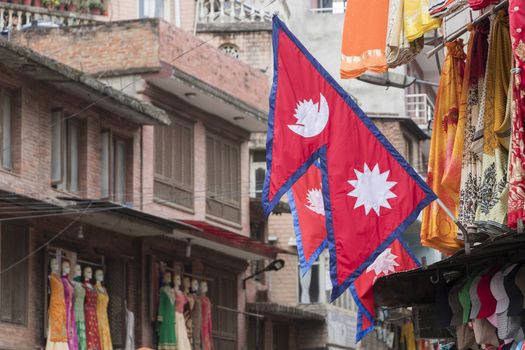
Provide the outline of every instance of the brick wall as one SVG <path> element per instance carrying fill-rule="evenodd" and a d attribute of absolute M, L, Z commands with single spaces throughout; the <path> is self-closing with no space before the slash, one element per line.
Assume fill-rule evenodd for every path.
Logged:
<path fill-rule="evenodd" d="M 66 118 L 85 108 L 89 103 L 63 92 L 41 83 L 22 78 L 3 72 L 0 76 L 0 83 L 11 87 L 20 92 L 20 114 L 13 117 L 13 142 L 12 149 L 14 161 L 14 171 L 0 171 L 0 188 L 38 198 L 47 198 L 65 194 L 51 188 L 51 110 L 62 107 Z M 102 129 L 110 129 L 116 134 L 134 140 L 138 131 L 138 126 L 128 122 L 118 121 L 118 117 L 98 108 L 92 108 L 78 114 L 76 117 L 81 123 L 79 146 L 79 159 L 80 165 L 79 172 L 80 187 L 78 195 L 82 197 L 95 198 L 100 196 L 100 133 Z M 136 180 L 128 184 L 127 190 L 130 194 L 130 201 L 139 199 L 132 192 L 138 188 L 136 174 L 141 173 L 137 163 L 131 163 L 128 178 Z"/>
<path fill-rule="evenodd" d="M 38 52 L 52 54 L 53 58 L 89 73 L 101 76 L 116 72 L 126 71 L 130 74 L 134 71 L 160 69 L 161 62 L 167 63 L 223 92 L 235 97 L 260 111 L 268 111 L 268 95 L 270 84 L 267 76 L 258 70 L 223 53 L 211 45 L 205 44 L 199 39 L 181 29 L 175 28 L 166 22 L 155 19 L 145 19 L 132 21 L 114 22 L 89 26 L 36 30 L 16 33 L 12 38 L 15 42 L 33 49 Z"/>
<path fill-rule="evenodd" d="M 217 48 L 224 44 L 233 44 L 239 48 L 239 59 L 249 65 L 265 72 L 268 78 L 271 79 L 273 72 L 272 36 L 270 31 L 259 31 L 241 32 L 225 32 L 213 33 L 199 32 L 198 37 L 205 41 L 212 40 L 208 43 Z"/>

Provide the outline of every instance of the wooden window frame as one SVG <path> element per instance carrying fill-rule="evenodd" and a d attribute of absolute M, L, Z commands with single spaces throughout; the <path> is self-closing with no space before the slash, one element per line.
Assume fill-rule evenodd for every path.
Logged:
<path fill-rule="evenodd" d="M 23 300 L 24 306 L 23 315 L 21 315 L 21 321 L 14 320 L 14 316 L 12 314 L 10 319 L 4 319 L 3 314 L 4 310 L 0 310 L 0 323 L 12 324 L 22 326 L 27 326 L 29 319 L 29 294 L 28 292 L 30 284 L 29 280 L 30 276 L 30 268 L 29 259 L 16 266 L 19 267 L 24 268 L 25 278 L 19 280 L 26 282 L 25 283 L 25 287 L 22 291 L 18 291 L 15 295 L 24 299 Z M 30 248 L 30 230 L 29 226 L 15 223 L 10 223 L 15 229 L 24 231 L 25 239 L 25 251 L 22 256 L 26 256 L 29 252 Z M 4 231 L 6 223 L 2 223 L 0 226 L 0 267 L 3 271 L 10 266 L 2 266 L 3 261 L 3 245 L 2 247 Z M 2 295 L 2 279 L 6 276 L 0 276 L 0 300 L 4 299 Z M 0 303 L 0 308 L 2 307 L 2 303 Z M 20 234 L 18 231 L 17 236 Z M 10 271 L 6 271 L 7 274 Z"/>
<path fill-rule="evenodd" d="M 211 132 L 206 132 L 206 196 L 207 206 L 206 215 L 209 216 L 237 224 L 241 223 L 242 216 L 241 183 L 241 143 L 223 137 Z M 225 147 L 229 147 L 230 151 L 229 157 L 232 156 L 233 150 L 237 150 L 237 164 L 238 164 L 236 177 L 237 181 L 225 180 L 230 182 L 225 182 L 224 177 L 226 174 L 224 167 L 225 160 L 222 158 L 226 154 Z M 224 216 L 224 207 L 229 207 L 234 210 L 238 210 L 238 216 L 237 220 L 232 220 Z M 213 140 L 213 152 L 214 156 L 213 160 L 214 170 L 214 174 L 210 174 L 210 154 L 209 141 Z M 222 206 L 222 215 L 217 215 L 210 210 L 212 202 Z M 230 198 L 226 198 L 226 196 L 235 194 L 237 201 Z M 232 166 L 232 158 L 230 158 L 230 166 Z M 220 168 L 218 171 L 217 167 L 217 162 Z M 216 151 L 219 144 L 220 150 Z M 232 173 L 227 177 L 232 178 Z M 216 157 L 220 153 L 220 158 Z"/>
<path fill-rule="evenodd" d="M 154 152 L 156 161 L 161 160 L 161 165 L 162 169 L 158 170 L 159 162 L 154 165 L 154 186 L 166 186 L 171 187 L 172 193 L 176 191 L 181 192 L 188 195 L 189 200 L 179 199 L 173 197 L 168 199 L 160 197 L 154 189 L 154 198 L 162 203 L 167 203 L 190 210 L 194 210 L 194 197 L 195 193 L 194 186 L 194 168 L 195 164 L 194 159 L 194 129 L 193 124 L 171 116 L 172 125 L 163 127 L 159 126 L 155 127 L 155 148 Z M 189 167 L 188 182 L 184 182 L 185 175 L 183 169 L 180 175 L 181 180 L 176 179 L 174 173 L 177 169 L 181 169 L 186 166 L 184 158 L 185 156 L 184 147 L 185 149 L 183 133 L 189 134 L 188 146 L 189 152 L 187 156 L 189 160 Z M 166 142 L 166 131 L 173 132 L 176 127 L 180 128 L 180 152 L 179 156 L 180 160 L 177 165 L 177 157 L 176 152 L 179 152 L 174 143 L 178 141 Z M 166 174 L 165 164 L 171 164 L 171 177 Z M 171 148 L 171 159 L 168 163 L 165 148 Z M 176 139 L 172 136 L 171 140 Z"/>

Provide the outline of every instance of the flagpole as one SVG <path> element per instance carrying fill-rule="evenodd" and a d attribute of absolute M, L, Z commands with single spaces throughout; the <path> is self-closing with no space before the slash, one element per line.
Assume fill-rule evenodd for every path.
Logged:
<path fill-rule="evenodd" d="M 445 205 L 438 197 L 436 201 L 440 207 L 444 210 L 448 217 L 453 221 L 463 234 L 464 239 L 465 251 L 466 255 L 470 255 L 470 245 L 468 239 L 468 233 L 466 229 L 463 225 L 454 215 Z"/>

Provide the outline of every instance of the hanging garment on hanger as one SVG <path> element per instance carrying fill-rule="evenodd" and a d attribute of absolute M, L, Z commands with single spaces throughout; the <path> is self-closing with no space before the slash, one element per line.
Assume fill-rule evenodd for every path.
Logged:
<path fill-rule="evenodd" d="M 491 23 L 487 20 L 469 27 L 470 33 L 468 48 L 459 109 L 458 130 L 463 130 L 463 133 L 457 132 L 453 150 L 454 158 L 461 159 L 461 177 L 458 220 L 465 226 L 474 224 L 478 204 L 479 190 L 481 179 L 481 155 L 472 147 L 482 98 L 482 88 L 485 74 L 485 70 L 488 51 L 488 35 Z"/>
<path fill-rule="evenodd" d="M 525 219 L 525 213 L 525 129 L 525 98 L 524 94 L 525 88 L 525 6 L 522 0 L 509 0 L 509 14 L 510 30 L 512 41 L 514 68 L 512 75 L 513 79 L 513 95 L 512 126 L 511 149 L 509 169 L 509 180 L 510 184 L 508 216 L 508 226 L 512 228 L 516 228 L 518 219 Z"/>
<path fill-rule="evenodd" d="M 68 350 L 68 337 L 66 325 L 66 313 L 65 300 L 64 287 L 60 278 L 54 273 L 49 276 L 51 295 L 50 294 L 48 314 L 49 315 L 48 328 L 47 341 L 45 349 L 48 350 Z"/>
<path fill-rule="evenodd" d="M 393 68 L 407 63 L 414 59 L 421 51 L 424 46 L 424 38 L 421 37 L 411 42 L 409 42 L 405 34 L 404 25 L 404 0 L 390 0 L 387 39 L 387 43 L 386 54 L 388 67 Z"/>
<path fill-rule="evenodd" d="M 411 42 L 423 36 L 427 32 L 439 28 L 441 25 L 441 20 L 432 18 L 429 13 L 429 7 L 428 9 L 429 0 L 404 0 L 404 28 L 407 39 Z"/>
<path fill-rule="evenodd" d="M 456 135 L 458 123 L 458 115 L 463 77 L 465 55 L 461 38 L 457 41 L 447 43 L 447 54 L 441 76 L 436 103 L 430 150 L 427 182 L 448 209 L 457 216 L 459 200 L 460 168 L 453 164 L 461 164 L 461 159 L 453 159 L 453 146 Z M 421 245 L 434 248 L 447 253 L 452 253 L 461 248 L 463 244 L 457 240 L 457 227 L 435 200 L 423 210 L 423 216 L 421 232 Z M 448 181 L 444 182 L 444 175 L 448 172 Z"/>
<path fill-rule="evenodd" d="M 510 117 L 507 113 L 507 98 L 510 80 L 511 56 L 512 52 L 511 47 L 508 23 L 508 18 L 503 10 L 492 17 L 493 24 L 488 55 L 485 82 L 486 86 L 485 103 L 483 118 L 483 142 L 482 177 L 479 191 L 480 199 L 475 220 L 480 225 L 487 223 L 502 225 L 506 222 L 506 218 L 508 203 L 508 195 L 507 170 L 510 127 Z"/>
<path fill-rule="evenodd" d="M 359 76 L 367 71 L 382 73 L 387 71 L 386 56 L 385 57 L 389 1 L 387 0 L 377 0 L 373 1 L 365 0 L 348 0 L 346 10 L 342 41 L 342 46 L 340 75 L 342 79 L 351 79 Z"/>

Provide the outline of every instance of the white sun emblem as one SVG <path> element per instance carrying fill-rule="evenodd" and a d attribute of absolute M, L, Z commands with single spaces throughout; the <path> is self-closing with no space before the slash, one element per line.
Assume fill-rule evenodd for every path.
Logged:
<path fill-rule="evenodd" d="M 358 180 L 348 180 L 348 183 L 354 186 L 354 190 L 347 195 L 349 196 L 358 198 L 353 208 L 356 209 L 363 205 L 367 216 L 372 208 L 378 216 L 380 214 L 380 207 L 391 209 L 391 207 L 388 200 L 398 196 L 389 190 L 398 183 L 396 182 L 388 181 L 389 171 L 382 172 L 381 174 L 377 163 L 372 171 L 365 162 L 363 173 L 362 173 L 355 169 L 354 170 Z"/>
<path fill-rule="evenodd" d="M 312 188 L 307 191 L 307 198 L 306 198 L 308 202 L 305 205 L 306 207 L 317 214 L 319 214 L 323 216 L 325 215 L 324 208 L 323 196 L 321 190 L 321 189 L 316 188 Z"/>
<path fill-rule="evenodd" d="M 385 275 L 395 272 L 395 267 L 400 265 L 395 261 L 397 256 L 391 252 L 391 248 L 388 248 L 383 251 L 367 269 L 367 273 L 373 270 L 377 277 L 382 273 Z"/>

